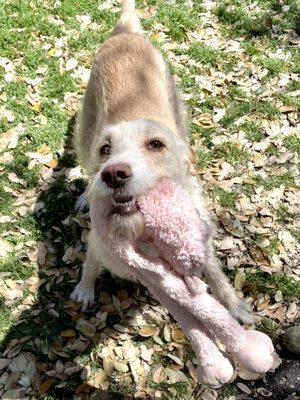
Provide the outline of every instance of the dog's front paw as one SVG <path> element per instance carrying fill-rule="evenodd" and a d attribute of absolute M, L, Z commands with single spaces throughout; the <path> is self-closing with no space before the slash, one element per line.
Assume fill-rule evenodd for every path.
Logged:
<path fill-rule="evenodd" d="M 245 301 L 241 299 L 237 299 L 233 304 L 228 307 L 230 312 L 233 317 L 243 323 L 248 324 L 252 324 L 255 322 L 255 318 L 251 311 L 250 305 L 245 302 Z"/>
<path fill-rule="evenodd" d="M 95 297 L 94 289 L 92 288 L 88 288 L 81 284 L 81 282 L 76 285 L 76 286 L 74 290 L 71 295 L 71 299 L 78 302 L 82 303 L 82 307 L 81 309 L 82 311 L 86 311 L 89 306 L 93 304 Z"/>

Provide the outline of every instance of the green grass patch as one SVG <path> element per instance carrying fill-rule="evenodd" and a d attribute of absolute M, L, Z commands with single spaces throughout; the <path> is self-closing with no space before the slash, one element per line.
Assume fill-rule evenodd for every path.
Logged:
<path fill-rule="evenodd" d="M 236 192 L 229 191 L 225 190 L 222 188 L 215 188 L 213 194 L 214 192 L 214 195 L 218 200 L 220 204 L 223 208 L 227 208 L 234 209 L 236 204 L 236 201 L 238 196 Z"/>
<path fill-rule="evenodd" d="M 33 275 L 36 268 L 31 264 L 26 263 L 22 260 L 23 256 L 26 260 L 26 254 L 23 252 L 14 252 L 13 254 L 11 253 L 4 258 L 1 258 L 0 263 L 0 272 L 9 272 L 11 279 L 17 280 L 18 279 L 27 279 Z"/>
<path fill-rule="evenodd" d="M 236 99 L 236 97 L 240 97 L 241 93 L 240 91 L 236 92 L 230 95 L 234 98 L 232 100 L 226 108 L 226 113 L 224 117 L 219 123 L 225 128 L 229 128 L 235 121 L 237 119 L 243 116 L 248 115 L 246 116 L 252 115 L 265 118 L 274 119 L 280 115 L 279 111 L 273 102 L 265 102 L 260 100 L 252 99 Z"/>
<path fill-rule="evenodd" d="M 293 106 L 299 113 L 300 111 L 300 102 L 299 98 L 292 96 L 287 92 L 288 93 L 283 93 L 278 96 L 281 101 L 282 101 L 284 105 Z"/>
<path fill-rule="evenodd" d="M 238 393 L 238 388 L 237 388 L 235 383 L 227 383 L 229 384 L 222 385 L 222 387 L 218 389 L 218 397 L 223 400 L 227 400 L 228 398 L 232 396 L 236 396 Z"/>
<path fill-rule="evenodd" d="M 273 144 L 271 144 L 266 148 L 265 153 L 269 155 L 270 156 L 279 156 L 280 153 L 279 148 L 272 143 Z"/>
<path fill-rule="evenodd" d="M 39 172 L 39 167 L 36 167 L 30 170 L 29 171 L 28 167 L 30 160 L 22 151 L 23 150 L 16 150 L 14 156 L 14 158 L 12 162 L 6 166 L 6 169 L 7 173 L 16 173 L 18 177 L 26 181 L 26 185 L 28 188 L 32 188 L 37 186 L 38 182 Z"/>
<path fill-rule="evenodd" d="M 223 158 L 227 161 L 233 165 L 240 163 L 246 163 L 249 157 L 249 154 L 246 149 L 240 147 L 236 144 L 232 142 L 227 142 L 225 143 L 221 144 L 214 147 L 212 151 L 214 159 L 215 158 Z"/>
<path fill-rule="evenodd" d="M 235 85 L 230 85 L 228 88 L 228 95 L 230 100 L 235 100 L 239 98 L 240 100 L 244 101 L 247 97 L 246 93 L 239 87 Z"/>
<path fill-rule="evenodd" d="M 199 13 L 201 7 L 199 3 L 194 4 L 193 8 L 187 6 L 184 1 L 178 1 L 174 4 L 169 4 L 165 2 L 160 1 L 157 5 L 157 9 L 158 11 L 156 17 L 160 23 L 162 23 L 168 30 L 168 35 L 173 39 L 179 42 L 185 40 L 187 31 L 195 30 L 199 26 L 200 22 Z"/>
<path fill-rule="evenodd" d="M 221 22 L 231 25 L 231 30 L 238 34 L 253 35 L 263 35 L 269 32 L 270 28 L 270 20 L 266 12 L 261 13 L 255 12 L 247 12 L 244 7 L 242 2 L 238 3 L 234 1 L 221 1 L 215 10 L 215 14 L 217 15 Z"/>
<path fill-rule="evenodd" d="M 278 253 L 279 243 L 280 245 L 279 239 L 277 237 L 273 237 L 270 241 L 269 245 L 264 247 L 264 251 L 270 256 L 271 256 L 276 253 Z"/>
<path fill-rule="evenodd" d="M 189 48 L 187 52 L 187 54 L 198 62 L 208 65 L 216 65 L 218 61 L 224 53 L 223 53 L 208 46 L 203 43 L 199 42 L 197 42 L 192 44 Z"/>
<path fill-rule="evenodd" d="M 209 166 L 211 162 L 212 158 L 212 156 L 211 152 L 202 150 L 199 150 L 197 153 L 197 165 L 201 168 L 205 168 Z"/>
<path fill-rule="evenodd" d="M 1 197 L 0 206 L 0 214 L 5 215 L 9 215 L 13 208 L 13 198 L 10 193 L 7 193 L 6 189 L 5 191 L 5 187 L 10 186 L 5 178 L 0 176 L 0 199 Z"/>
<path fill-rule="evenodd" d="M 265 136 L 263 131 L 259 124 L 255 122 L 251 121 L 247 121 L 239 126 L 241 127 L 240 128 L 245 131 L 247 139 L 252 142 L 260 142 Z"/>
<path fill-rule="evenodd" d="M 244 290 L 251 293 L 252 295 L 256 295 L 259 293 L 265 293 L 273 298 L 278 290 L 281 290 L 285 302 L 286 301 L 290 301 L 299 298 L 300 294 L 300 282 L 296 281 L 287 275 L 269 274 L 260 270 L 254 271 L 246 271 L 246 281 L 244 286 Z"/>
<path fill-rule="evenodd" d="M 300 139 L 299 135 L 295 134 L 291 134 L 293 135 L 286 136 L 283 141 L 284 146 L 290 150 L 294 151 L 295 152 L 300 155 Z"/>
<path fill-rule="evenodd" d="M 260 322 L 256 327 L 257 330 L 266 334 L 270 337 L 273 341 L 276 340 L 279 334 L 279 324 L 275 321 L 271 319 L 263 318 Z"/>
<path fill-rule="evenodd" d="M 165 393 L 165 397 L 163 397 L 167 400 L 186 400 L 191 397 L 187 397 L 188 395 L 188 387 L 187 382 L 180 381 L 175 383 L 168 383 L 164 381 L 157 383 L 156 383 L 151 380 L 148 381 L 148 386 L 153 389 L 156 390 L 164 391 Z M 168 394 L 168 389 L 172 388 L 176 390 L 176 395 L 171 394 Z"/>
<path fill-rule="evenodd" d="M 280 59 L 263 57 L 259 57 L 256 59 L 256 63 L 261 66 L 267 69 L 268 71 L 268 76 L 274 77 L 275 76 L 286 71 L 288 68 L 288 63 L 285 61 Z"/>
<path fill-rule="evenodd" d="M 281 203 L 275 210 L 276 215 L 279 220 L 284 223 L 287 219 L 289 215 L 289 211 L 287 206 L 285 204 Z"/>
<path fill-rule="evenodd" d="M 293 176 L 290 172 L 285 172 L 284 174 L 278 175 L 273 174 L 266 178 L 262 178 L 261 176 L 257 176 L 253 178 L 256 180 L 257 185 L 262 186 L 266 189 L 270 190 L 271 189 L 280 187 L 282 185 L 285 187 L 295 186 L 295 180 Z"/>
<path fill-rule="evenodd" d="M 243 42 L 243 45 L 247 54 L 251 57 L 260 55 L 261 51 L 260 46 L 253 40 L 252 39 L 248 39 Z"/>
<path fill-rule="evenodd" d="M 277 26 L 282 31 L 286 29 L 294 29 L 298 34 L 300 31 L 300 11 L 299 2 L 296 0 L 290 0 L 284 3 L 290 8 L 287 11 L 283 12 L 282 8 L 283 4 L 279 4 L 277 0 L 256 1 L 256 6 L 249 9 L 248 6 L 252 4 L 251 0 L 247 0 L 243 2 L 236 0 L 222 0 L 217 3 L 217 6 L 214 11 L 222 23 L 226 26 L 227 32 L 231 35 L 243 34 L 248 37 L 269 35 L 272 31 L 271 29 L 273 25 Z"/>
<path fill-rule="evenodd" d="M 12 324 L 14 323 L 15 319 L 12 315 L 11 313 L 11 309 L 8 307 L 4 305 L 6 299 L 0 296 L 0 343 L 2 342 L 5 337 L 6 334 L 9 330 Z"/>
<path fill-rule="evenodd" d="M 289 229 L 290 233 L 291 233 L 298 243 L 300 243 L 300 230 L 298 229 Z"/>

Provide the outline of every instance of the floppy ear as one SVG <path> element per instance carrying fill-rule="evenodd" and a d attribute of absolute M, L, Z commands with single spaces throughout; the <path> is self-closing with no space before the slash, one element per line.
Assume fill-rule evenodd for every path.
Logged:
<path fill-rule="evenodd" d="M 181 139 L 180 140 L 178 144 L 179 157 L 183 167 L 185 171 L 186 172 L 190 175 L 194 176 L 197 174 L 195 166 L 197 161 L 196 153 L 195 152 L 190 145 L 190 144 L 185 141 Z"/>
<path fill-rule="evenodd" d="M 188 148 L 184 157 L 184 163 L 187 169 L 187 171 L 190 175 L 194 176 L 196 175 L 196 171 L 195 166 L 197 159 L 195 151 L 193 150 L 191 146 L 188 146 Z"/>
<path fill-rule="evenodd" d="M 195 176 L 197 174 L 196 170 L 197 156 L 195 151 L 190 145 L 189 148 L 189 160 L 190 164 L 189 171 L 191 175 Z"/>

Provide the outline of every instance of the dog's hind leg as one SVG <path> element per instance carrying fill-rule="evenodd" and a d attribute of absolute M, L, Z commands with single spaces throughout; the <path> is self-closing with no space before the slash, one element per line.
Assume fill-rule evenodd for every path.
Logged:
<path fill-rule="evenodd" d="M 136 11 L 135 6 L 135 0 L 124 0 L 123 3 L 120 19 L 115 27 L 112 32 L 111 35 L 116 35 L 122 33 L 126 33 L 130 32 L 137 33 L 142 33 L 142 29 L 140 23 L 139 17 Z"/>

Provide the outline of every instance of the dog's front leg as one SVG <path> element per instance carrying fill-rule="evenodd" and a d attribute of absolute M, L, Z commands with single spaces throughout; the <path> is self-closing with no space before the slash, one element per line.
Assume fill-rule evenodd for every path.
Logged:
<path fill-rule="evenodd" d="M 89 242 L 86 261 L 83 265 L 82 276 L 80 282 L 76 286 L 74 290 L 71 295 L 71 299 L 82 303 L 82 310 L 84 311 L 94 302 L 95 296 L 94 288 L 95 284 L 96 278 L 100 275 L 104 268 L 100 263 L 99 255 L 95 248 L 95 243 L 90 239 L 92 235 L 90 234 Z"/>
<path fill-rule="evenodd" d="M 254 323 L 254 318 L 251 312 L 250 306 L 242 299 L 239 298 L 236 293 L 235 290 L 230 283 L 221 268 L 221 262 L 214 256 L 212 256 L 210 261 L 206 267 L 203 270 L 206 280 L 212 292 L 223 305 L 229 310 L 233 317 L 245 323 Z"/>

